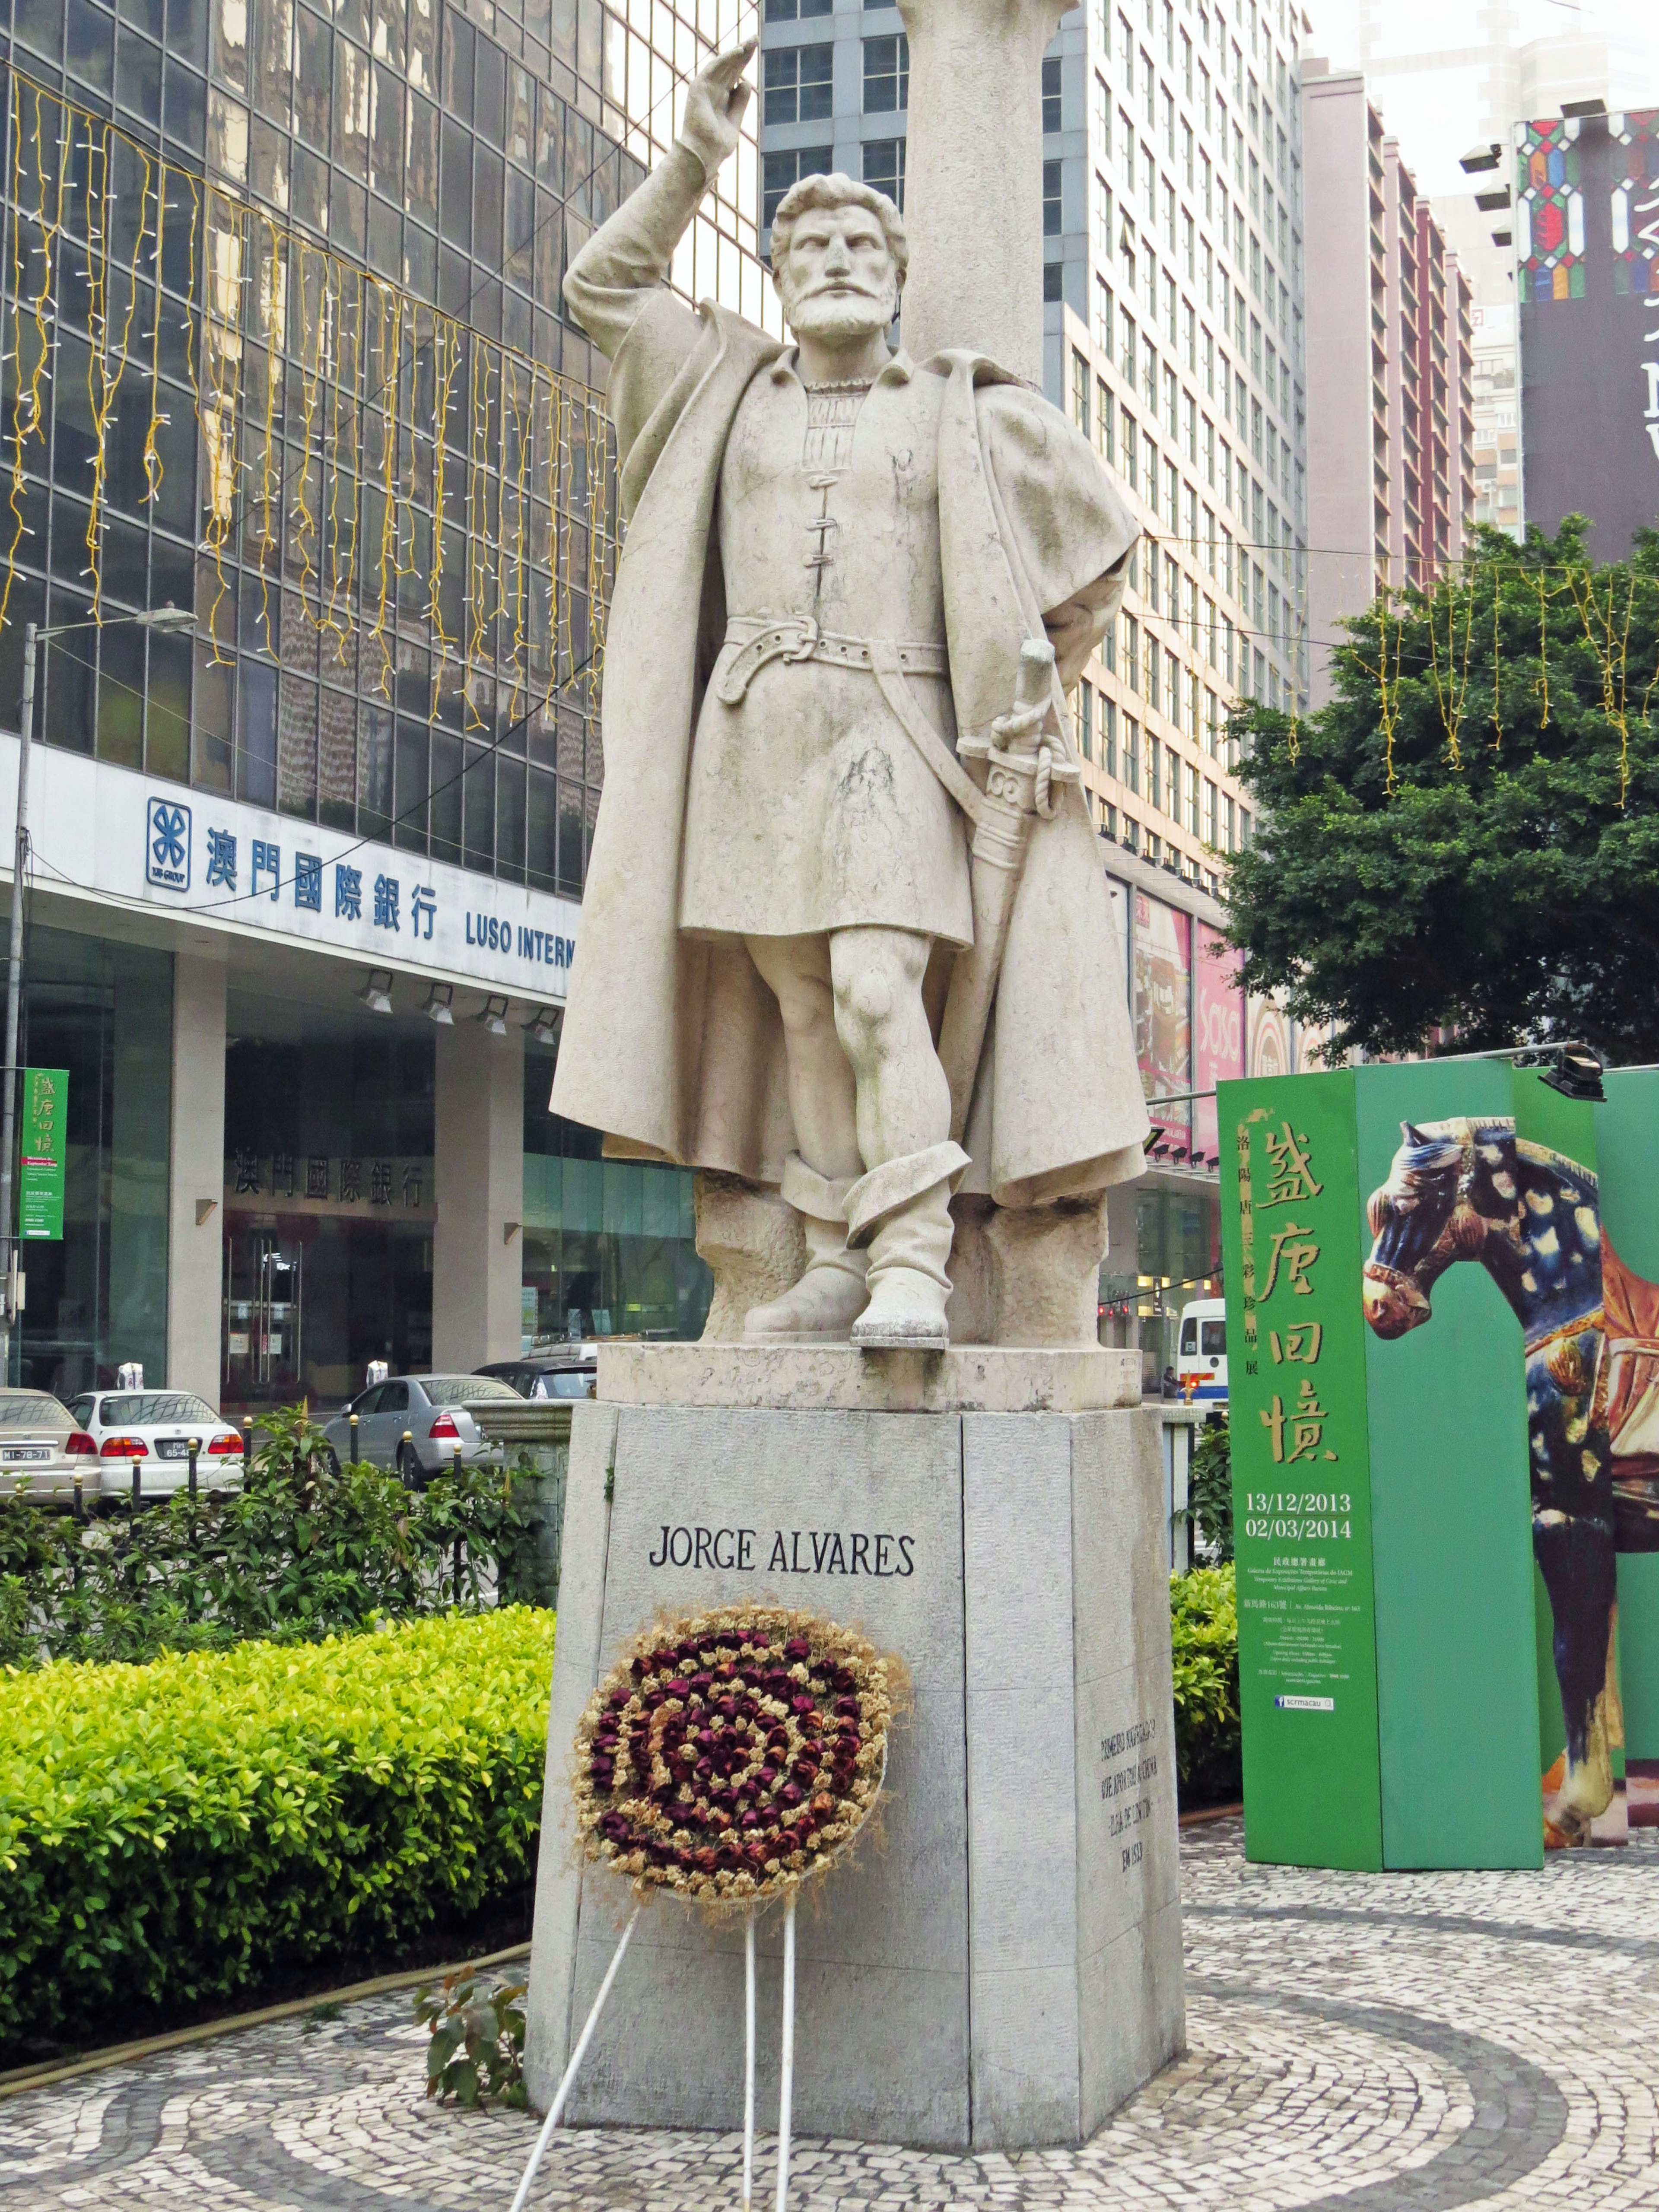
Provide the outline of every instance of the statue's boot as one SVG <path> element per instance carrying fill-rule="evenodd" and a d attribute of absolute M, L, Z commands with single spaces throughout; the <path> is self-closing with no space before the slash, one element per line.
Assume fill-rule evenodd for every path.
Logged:
<path fill-rule="evenodd" d="M 855 1182 L 846 1200 L 849 1240 L 854 1246 L 868 1245 L 870 1301 L 852 1330 L 852 1342 L 865 1349 L 941 1350 L 950 1342 L 945 1311 L 951 1288 L 946 1270 L 953 1237 L 949 1204 L 952 1186 L 969 1163 L 959 1146 L 949 1141 L 882 1164 Z"/>
<path fill-rule="evenodd" d="M 781 1297 L 750 1310 L 744 1322 L 747 1340 L 847 1341 L 851 1325 L 862 1311 L 867 1300 L 866 1254 L 849 1248 L 844 1207 L 854 1178 L 828 1179 L 809 1168 L 798 1154 L 790 1154 L 781 1182 L 781 1196 L 801 1215 L 808 1257 L 807 1268 L 792 1288 Z"/>

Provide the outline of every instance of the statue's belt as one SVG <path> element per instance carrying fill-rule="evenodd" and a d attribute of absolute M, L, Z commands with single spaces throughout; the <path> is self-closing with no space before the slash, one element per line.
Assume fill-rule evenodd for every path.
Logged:
<path fill-rule="evenodd" d="M 949 676 L 946 647 L 935 643 L 859 639 L 820 630 L 813 618 L 802 617 L 765 624 L 756 618 L 733 617 L 728 621 L 725 643 L 728 652 L 713 687 L 716 696 L 727 707 L 740 704 L 756 672 L 769 661 L 778 659 L 869 671 L 873 675 L 889 708 L 933 774 L 971 821 L 978 824 L 984 810 L 984 794 L 911 695 L 906 679 L 909 675 Z"/>

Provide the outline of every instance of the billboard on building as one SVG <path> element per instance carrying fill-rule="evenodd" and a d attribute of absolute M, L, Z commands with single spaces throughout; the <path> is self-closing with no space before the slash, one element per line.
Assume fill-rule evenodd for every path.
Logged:
<path fill-rule="evenodd" d="M 1609 116 L 1549 118 L 1518 125 L 1516 218 L 1516 289 L 1520 329 L 1524 520 L 1553 532 L 1566 514 L 1578 511 L 1591 519 L 1590 549 L 1598 560 L 1626 558 L 1635 529 L 1659 522 L 1659 109 Z"/>
<path fill-rule="evenodd" d="M 1200 1092 L 1213 1089 L 1219 1079 L 1242 1077 L 1245 1072 L 1245 1000 L 1237 981 L 1238 956 L 1224 939 L 1206 926 L 1199 925 L 1195 971 L 1194 1089 Z M 1217 1109 L 1214 1098 L 1199 1098 L 1194 1106 L 1194 1151 L 1208 1158 L 1218 1152 Z"/>
<path fill-rule="evenodd" d="M 1188 1093 L 1192 1089 L 1191 951 L 1193 923 L 1191 915 L 1138 890 L 1133 894 L 1132 1006 L 1139 1067 L 1148 1101 Z M 1184 1104 L 1153 1116 L 1176 1141 L 1185 1144 L 1190 1125 L 1190 1106 Z"/>

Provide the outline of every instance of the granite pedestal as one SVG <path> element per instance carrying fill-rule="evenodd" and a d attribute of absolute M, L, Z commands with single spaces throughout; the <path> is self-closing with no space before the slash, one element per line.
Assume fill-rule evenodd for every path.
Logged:
<path fill-rule="evenodd" d="M 804 1891 L 798 1913 L 799 1982 L 794 2122 L 801 2132 L 959 2150 L 1078 2143 L 1182 2048 L 1184 2024 L 1166 1563 L 1155 1414 L 1121 1407 L 1078 1412 L 898 1411 L 599 1401 L 578 1406 L 573 1428 L 526 2058 L 532 2101 L 548 2102 L 608 1962 L 630 1900 L 615 1875 L 579 1865 L 569 1820 L 568 1768 L 576 1721 L 598 1676 L 638 1629 L 661 1615 L 750 1597 L 808 1608 L 860 1628 L 908 1668 L 913 1707 L 893 1736 L 878 1831 Z M 568 2109 L 572 2123 L 740 2127 L 743 2081 L 743 1929 L 659 1899 L 642 1918 Z M 781 1910 L 759 1924 L 762 2125 L 775 2121 Z"/>

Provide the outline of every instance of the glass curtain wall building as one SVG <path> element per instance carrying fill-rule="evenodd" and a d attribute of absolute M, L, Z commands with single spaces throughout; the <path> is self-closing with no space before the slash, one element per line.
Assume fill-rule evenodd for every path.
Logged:
<path fill-rule="evenodd" d="M 522 1156 L 517 1101 L 525 1035 L 555 1022 L 603 774 L 597 702 L 620 528 L 602 361 L 564 313 L 568 261 L 671 141 L 688 74 L 738 33 L 745 0 L 0 0 L 0 726 L 15 727 L 25 622 L 88 625 L 52 642 L 40 661 L 32 871 L 54 926 L 31 930 L 30 1057 L 70 1071 L 70 1197 L 64 1239 L 30 1248 L 31 1292 L 16 1355 L 33 1378 L 79 1389 L 130 1358 L 232 1406 L 343 1392 L 369 1358 L 473 1363 L 569 1324 L 696 1328 L 708 1285 L 691 1246 L 690 1176 L 638 1169 L 587 1190 L 585 1133 L 561 1131 L 571 1187 Z M 757 246 L 758 161 L 753 125 L 675 258 L 674 284 L 779 325 Z M 140 899 L 64 821 L 71 786 L 111 852 L 146 869 Z M 146 634 L 130 617 L 168 603 L 194 613 L 194 634 Z M 436 902 L 468 921 L 452 953 L 429 951 Z M 477 895 L 424 889 L 440 863 L 476 872 Z M 389 967 L 362 987 L 364 930 Z M 146 853 L 165 820 L 174 875 Z M 475 1099 L 510 1089 L 511 1115 Z"/>
<path fill-rule="evenodd" d="M 331 13 L 289 0 L 123 0 L 118 16 L 90 0 L 15 0 L 5 86 L 3 510 L 0 696 L 16 696 L 21 622 L 104 619 L 167 602 L 197 610 L 195 641 L 112 627 L 53 649 L 43 676 L 43 733 L 52 743 L 540 888 L 578 892 L 602 773 L 596 716 L 605 614 L 617 545 L 613 454 L 597 391 L 605 367 L 564 317 L 560 286 L 569 256 L 636 182 L 672 125 L 677 77 L 709 52 L 717 26 L 656 7 L 657 45 L 592 0 L 532 1 L 523 21 L 487 6 L 493 37 L 444 0 L 343 0 Z M 769 301 L 756 255 L 753 151 L 686 241 L 675 278 L 763 316 Z"/>

